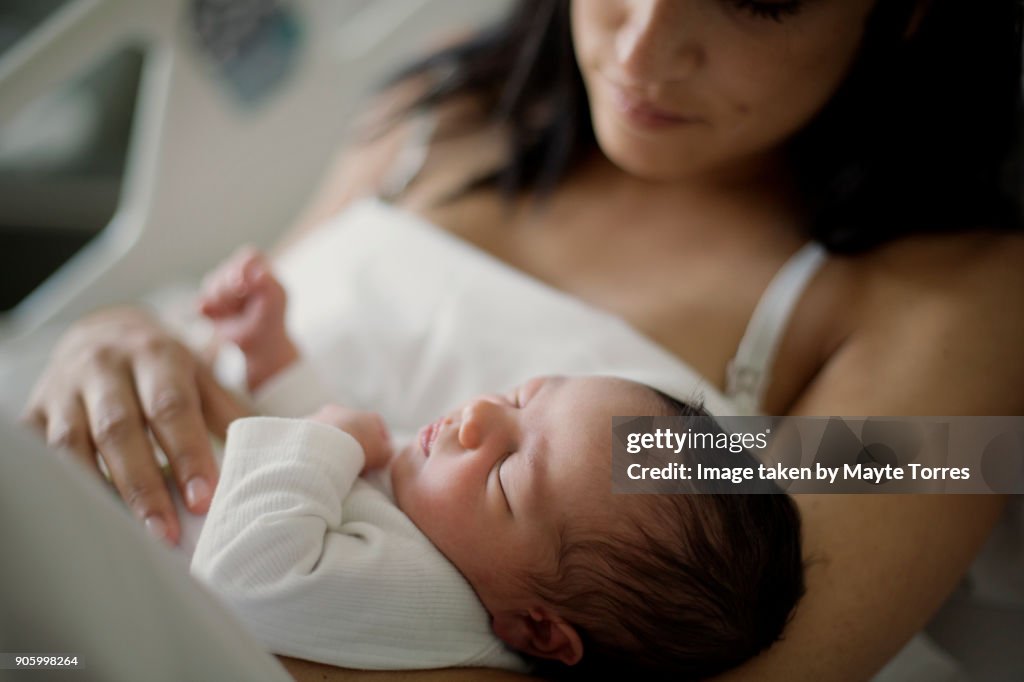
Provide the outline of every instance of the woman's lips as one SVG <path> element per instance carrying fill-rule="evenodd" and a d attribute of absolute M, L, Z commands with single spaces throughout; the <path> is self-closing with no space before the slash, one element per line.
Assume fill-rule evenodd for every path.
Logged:
<path fill-rule="evenodd" d="M 697 123 L 701 121 L 697 118 L 682 115 L 660 107 L 645 100 L 618 85 L 612 84 L 611 88 L 613 104 L 632 124 L 645 128 L 662 128 Z"/>

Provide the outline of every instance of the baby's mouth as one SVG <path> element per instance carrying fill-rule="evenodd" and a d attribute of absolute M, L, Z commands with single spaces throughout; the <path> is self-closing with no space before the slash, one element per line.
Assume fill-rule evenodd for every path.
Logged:
<path fill-rule="evenodd" d="M 418 439 L 422 450 L 425 456 L 429 457 L 432 448 L 439 434 L 444 418 L 439 419 L 421 429 Z"/>

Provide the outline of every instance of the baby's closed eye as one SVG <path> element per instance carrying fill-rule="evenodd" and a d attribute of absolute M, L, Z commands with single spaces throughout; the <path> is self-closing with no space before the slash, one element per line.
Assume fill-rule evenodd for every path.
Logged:
<path fill-rule="evenodd" d="M 516 453 L 510 452 L 499 460 L 496 467 L 496 474 L 499 488 L 510 513 L 514 515 L 510 499 L 508 494 L 508 490 L 502 478 L 503 469 L 506 462 Z"/>

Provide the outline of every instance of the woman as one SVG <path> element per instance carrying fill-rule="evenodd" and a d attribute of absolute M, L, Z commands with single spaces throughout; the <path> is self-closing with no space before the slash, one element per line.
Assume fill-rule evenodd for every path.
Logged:
<path fill-rule="evenodd" d="M 409 112 L 432 111 L 438 124 L 425 164 L 399 198 L 399 205 L 535 279 L 620 318 L 724 390 L 730 362 L 766 284 L 809 239 L 826 245 L 830 256 L 798 300 L 755 407 L 768 414 L 1019 414 L 1024 407 L 1021 315 L 1024 293 L 1024 241 L 1015 233 L 1020 213 L 1002 187 L 1020 98 L 1020 3 L 1010 0 L 965 5 L 947 0 L 607 0 L 600 2 L 522 1 L 507 23 L 412 68 L 391 91 L 399 112 L 390 128 L 349 155 L 291 240 L 297 240 L 360 194 L 377 192 L 421 120 Z M 928 619 L 960 577 L 1001 511 L 998 497 L 800 497 L 809 556 L 808 593 L 784 640 L 728 679 L 863 679 L 876 670 Z M 93 466 L 103 457 L 123 498 L 154 532 L 175 541 L 179 527 L 147 441 L 147 427 L 170 456 L 177 481 L 192 511 L 204 512 L 217 477 L 204 431 L 220 431 L 239 410 L 186 348 L 139 310 L 116 309 L 89 316 L 66 334 L 34 394 L 26 417 L 53 443 Z M 912 570 L 927 564 L 927 578 Z"/>

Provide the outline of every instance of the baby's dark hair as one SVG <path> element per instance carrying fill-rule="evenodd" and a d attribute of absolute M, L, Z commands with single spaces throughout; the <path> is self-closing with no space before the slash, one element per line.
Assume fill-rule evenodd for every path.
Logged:
<path fill-rule="evenodd" d="M 536 671 L 549 679 L 590 679 L 627 673 L 627 679 L 664 680 L 693 680 L 709 677 L 741 664 L 772 645 L 781 634 L 805 588 L 799 513 L 790 497 L 781 493 L 756 495 L 686 494 L 623 496 L 629 507 L 617 528 L 586 531 L 577 527 L 564 527 L 557 565 L 548 575 L 531 575 L 527 580 L 530 590 L 553 606 L 566 621 L 575 627 L 583 642 L 583 659 L 573 667 L 540 660 Z M 682 403 L 656 391 L 659 409 L 667 416 L 712 417 L 702 409 Z"/>

